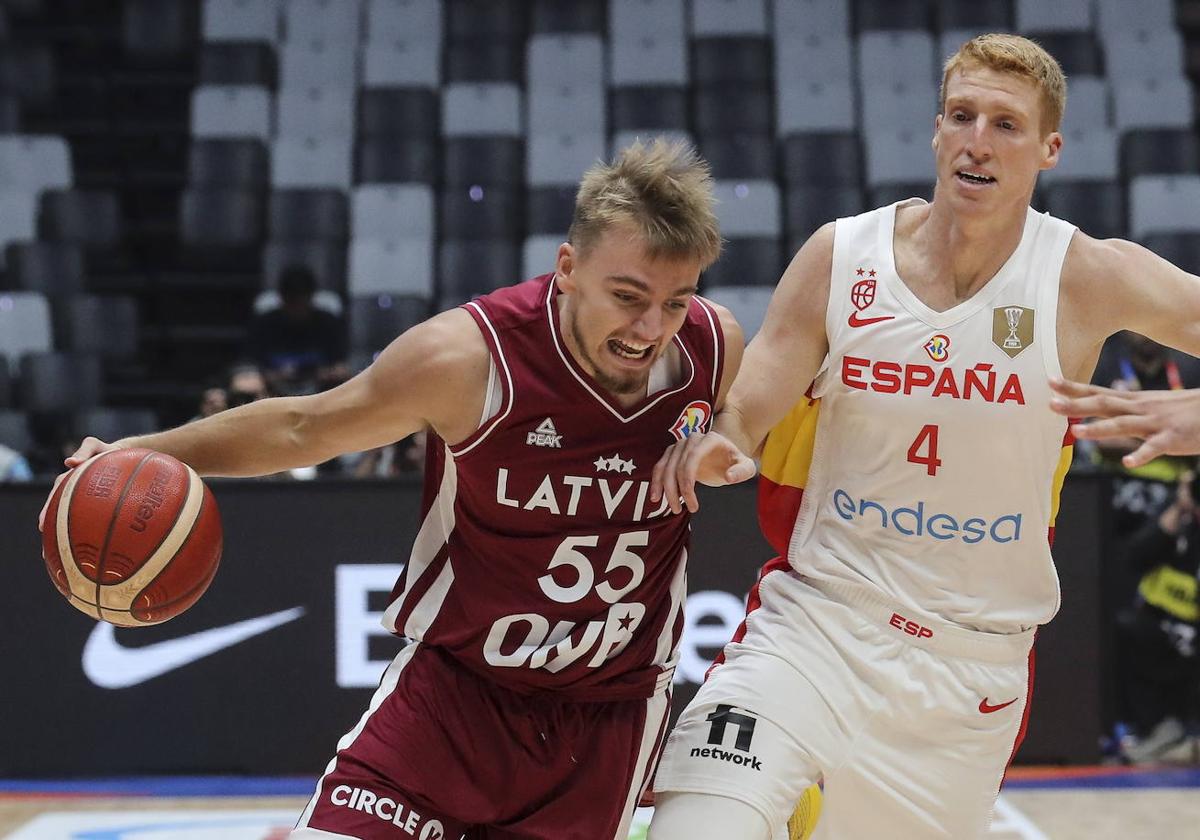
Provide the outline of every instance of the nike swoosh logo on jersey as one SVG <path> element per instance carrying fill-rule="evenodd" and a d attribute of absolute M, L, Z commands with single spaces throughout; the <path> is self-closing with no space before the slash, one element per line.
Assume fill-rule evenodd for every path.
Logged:
<path fill-rule="evenodd" d="M 860 318 L 857 312 L 852 312 L 848 319 L 849 327 L 856 328 L 865 326 L 893 319 L 897 316 L 892 315 L 867 318 Z"/>
<path fill-rule="evenodd" d="M 1017 698 L 1011 700 L 1001 704 L 995 705 L 990 705 L 985 697 L 979 704 L 979 712 L 983 714 L 991 714 L 1007 707 L 1016 702 Z"/>
<path fill-rule="evenodd" d="M 180 637 L 138 647 L 124 647 L 117 638 L 113 625 L 103 622 L 97 623 L 84 646 L 82 657 L 82 669 L 90 681 L 101 688 L 116 689 L 131 687 L 177 669 L 301 617 L 305 611 L 302 606 L 289 609 Z"/>

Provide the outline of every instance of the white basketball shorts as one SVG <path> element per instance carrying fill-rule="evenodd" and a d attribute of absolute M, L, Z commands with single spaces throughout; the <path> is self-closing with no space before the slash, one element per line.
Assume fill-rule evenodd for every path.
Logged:
<path fill-rule="evenodd" d="M 724 658 L 684 712 L 669 739 L 656 776 L 656 791 L 712 794 L 741 800 L 761 812 L 775 833 L 785 824 L 803 790 L 823 777 L 826 803 L 813 840 L 883 838 L 967 840 L 985 834 L 1004 773 L 1023 732 L 1031 684 L 1033 631 L 1005 636 L 972 631 L 894 606 L 854 586 L 812 582 L 786 566 L 767 573 L 760 582 L 761 605 L 748 614 L 744 636 L 726 647 Z"/>

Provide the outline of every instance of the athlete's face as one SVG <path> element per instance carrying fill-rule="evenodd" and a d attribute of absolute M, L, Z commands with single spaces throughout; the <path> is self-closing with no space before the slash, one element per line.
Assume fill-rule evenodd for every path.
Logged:
<path fill-rule="evenodd" d="M 631 228 L 619 224 L 609 230 L 582 255 L 569 243 L 560 244 L 556 265 L 559 288 L 565 293 L 561 309 L 563 332 L 569 349 L 582 367 L 604 388 L 619 397 L 644 394 L 652 364 L 659 358 L 684 322 L 691 297 L 695 294 L 700 270 L 699 259 L 649 259 L 639 235 Z"/>
<path fill-rule="evenodd" d="M 1028 204 L 1039 171 L 1056 166 L 1062 139 L 1058 132 L 1044 133 L 1041 124 L 1041 97 L 1037 87 L 1031 80 L 985 68 L 970 68 L 955 72 L 947 82 L 945 109 L 937 118 L 933 145 L 936 155 L 939 197 L 945 197 L 960 212 L 991 211 L 1003 206 Z"/>

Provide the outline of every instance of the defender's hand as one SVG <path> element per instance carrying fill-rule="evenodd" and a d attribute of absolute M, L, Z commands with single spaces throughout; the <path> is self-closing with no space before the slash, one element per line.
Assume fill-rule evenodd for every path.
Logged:
<path fill-rule="evenodd" d="M 1139 391 L 1123 392 L 1098 386 L 1051 379 L 1050 386 L 1059 395 L 1051 400 L 1051 409 L 1063 416 L 1101 418 L 1087 424 L 1075 423 L 1070 429 L 1077 438 L 1091 440 L 1119 437 L 1133 437 L 1144 441 L 1140 447 L 1121 459 L 1125 466 L 1132 468 L 1141 466 L 1161 455 L 1186 455 L 1200 453 L 1200 389 L 1169 391 Z"/>
<path fill-rule="evenodd" d="M 752 478 L 757 472 L 756 464 L 728 439 L 716 432 L 705 433 L 695 432 L 682 441 L 670 446 L 654 467 L 651 482 L 651 500 L 657 503 L 665 494 L 671 511 L 678 514 L 685 506 L 691 513 L 700 509 L 694 487 L 697 481 L 710 487 L 741 482 Z"/>

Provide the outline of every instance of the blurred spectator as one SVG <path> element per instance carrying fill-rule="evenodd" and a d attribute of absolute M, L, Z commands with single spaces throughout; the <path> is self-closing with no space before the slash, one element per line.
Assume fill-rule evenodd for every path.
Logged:
<path fill-rule="evenodd" d="M 1160 457 L 1139 468 L 1128 470 L 1121 463 L 1121 457 L 1137 448 L 1140 442 L 1132 438 L 1114 438 L 1109 440 L 1077 443 L 1077 455 L 1089 458 L 1094 465 L 1120 475 L 1113 483 L 1114 491 L 1112 501 L 1114 535 L 1121 541 L 1143 526 L 1147 518 L 1155 516 L 1169 504 L 1174 492 L 1174 483 L 1191 463 L 1189 459 L 1171 456 Z M 1092 383 L 1120 390 L 1159 390 L 1189 388 L 1200 385 L 1200 360 L 1167 348 L 1138 334 L 1125 331 L 1114 336 L 1104 345 Z"/>
<path fill-rule="evenodd" d="M 33 472 L 26 458 L 20 452 L 0 443 L 0 483 L 11 482 L 24 482 L 33 479 Z"/>
<path fill-rule="evenodd" d="M 311 270 L 300 265 L 285 268 L 280 277 L 281 306 L 256 316 L 248 327 L 248 355 L 263 371 L 274 394 L 283 395 L 312 393 L 337 384 L 348 378 L 346 328 L 340 317 L 313 305 L 316 280 Z"/>
<path fill-rule="evenodd" d="M 359 454 L 351 469 L 354 477 L 365 478 L 370 477 L 389 478 L 404 475 L 420 475 L 423 471 L 425 454 L 426 434 L 422 431 L 395 443 Z"/>
<path fill-rule="evenodd" d="M 210 385 L 203 390 L 198 407 L 197 414 L 190 419 L 194 420 L 204 418 L 221 412 L 228 408 L 228 396 L 225 388 L 219 385 Z"/>
<path fill-rule="evenodd" d="M 1119 717 L 1132 733 L 1122 749 L 1126 758 L 1135 762 L 1159 760 L 1182 745 L 1189 754 L 1193 747 L 1187 734 L 1190 726 L 1195 731 L 1200 693 L 1200 660 L 1197 630 L 1200 625 L 1200 525 L 1197 521 L 1196 499 L 1200 489 L 1194 472 L 1188 471 L 1178 479 L 1174 501 L 1157 517 L 1146 523 L 1128 542 L 1128 556 L 1141 575 L 1134 605 L 1117 616 L 1117 659 L 1119 695 Z"/>
<path fill-rule="evenodd" d="M 266 378 L 263 372 L 257 365 L 242 363 L 231 368 L 228 385 L 225 391 L 225 403 L 227 408 L 234 408 L 272 395 Z"/>

